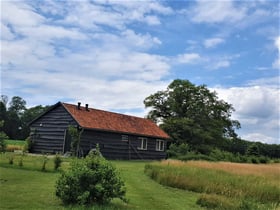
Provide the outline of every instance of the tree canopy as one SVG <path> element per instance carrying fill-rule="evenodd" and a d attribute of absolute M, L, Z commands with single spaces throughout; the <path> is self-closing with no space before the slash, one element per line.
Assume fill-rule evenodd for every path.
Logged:
<path fill-rule="evenodd" d="M 28 123 L 40 114 L 44 112 L 48 107 L 49 106 L 43 106 L 39 105 L 34 107 L 28 108 L 26 108 L 26 101 L 20 97 L 18 96 L 14 96 L 8 104 L 8 100 L 9 102 L 8 96 L 4 95 L 1 95 L 0 106 L 0 121 L 3 121 L 3 125 L 0 129 L 0 131 L 2 131 L 7 134 L 8 137 L 12 139 L 23 139 L 27 138 L 30 132 L 28 125 Z"/>
<path fill-rule="evenodd" d="M 225 138 L 236 138 L 237 136 L 235 129 L 240 128 L 240 123 L 236 120 L 232 120 L 231 116 L 234 109 L 232 105 L 224 101 L 219 99 L 216 92 L 212 92 L 204 85 L 197 86 L 186 80 L 182 80 L 176 79 L 165 89 L 167 90 L 159 91 L 147 97 L 144 101 L 145 107 L 151 109 L 147 117 L 158 123 L 161 123 L 161 127 L 178 143 L 187 143 L 194 145 L 209 143 L 210 144 L 217 144 Z"/>

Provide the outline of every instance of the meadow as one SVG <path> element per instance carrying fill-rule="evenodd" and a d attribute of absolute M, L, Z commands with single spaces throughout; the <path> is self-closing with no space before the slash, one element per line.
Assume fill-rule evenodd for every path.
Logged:
<path fill-rule="evenodd" d="M 145 170 L 146 174 L 159 183 L 163 185 L 181 189 L 193 191 L 202 194 L 198 200 L 197 203 L 208 208 L 229 209 L 279 209 L 280 199 L 280 164 L 267 164 L 263 165 L 222 162 L 192 161 L 185 162 L 174 160 L 167 160 L 162 162 L 150 163 L 145 166 Z"/>
<path fill-rule="evenodd" d="M 67 169 L 72 158 L 62 158 L 63 161 L 61 167 L 57 170 L 54 169 L 54 156 L 28 154 L 17 151 L 15 152 L 9 152 L 0 154 L 0 209 L 69 209 L 78 210 L 82 209 L 111 210 L 123 209 L 128 210 L 140 209 L 157 210 L 222 209 L 279 209 L 280 195 L 280 164 L 245 164 L 224 162 L 190 161 L 185 162 L 174 160 L 167 160 L 159 162 L 149 161 L 112 161 L 125 181 L 128 202 L 127 204 L 118 199 L 113 200 L 109 205 L 88 207 L 84 206 L 63 206 L 61 201 L 55 195 L 55 184 L 60 174 L 60 172 Z M 42 169 L 45 163 L 45 170 Z"/>
<path fill-rule="evenodd" d="M 135 161 L 111 161 L 117 168 L 124 180 L 127 190 L 127 194 L 128 204 L 124 203 L 118 199 L 113 200 L 109 205 L 101 206 L 93 206 L 89 207 L 83 206 L 63 206 L 61 201 L 55 195 L 55 184 L 60 174 L 59 171 L 66 170 L 72 158 L 63 158 L 62 168 L 55 172 L 53 161 L 54 156 L 26 155 L 10 153 L 0 154 L 0 209 L 24 209 L 28 210 L 33 209 L 57 209 L 86 210 L 92 209 L 95 210 L 116 210 L 120 209 L 129 210 L 141 209 L 154 210 L 187 210 L 191 209 L 198 210 L 203 208 L 196 204 L 199 194 L 192 192 L 169 187 L 161 185 L 154 181 L 144 174 L 144 168 L 146 164 L 151 162 Z M 41 171 L 42 165 L 46 156 L 48 158 L 45 172 Z M 13 164 L 9 164 L 10 156 L 13 156 Z M 19 166 L 20 159 L 23 158 L 23 165 Z"/>

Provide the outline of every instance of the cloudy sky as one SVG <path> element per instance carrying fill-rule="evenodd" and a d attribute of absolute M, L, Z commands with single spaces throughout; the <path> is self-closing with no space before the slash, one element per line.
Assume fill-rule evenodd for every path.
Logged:
<path fill-rule="evenodd" d="M 144 108 L 143 100 L 152 93 L 165 89 L 170 82 L 176 78 L 187 79 L 197 85 L 206 84 L 208 88 L 218 93 L 220 98 L 232 104 L 236 110 L 232 118 L 240 121 L 242 129 L 238 130 L 239 136 L 246 140 L 280 144 L 279 135 L 279 73 L 280 63 L 279 54 L 280 46 L 279 23 L 279 0 L 235 1 L 226 0 L 214 1 L 109 1 L 92 1 L 82 0 L 78 1 L 32 0 L 25 1 L 1 0 L 1 94 L 11 96 L 19 96 L 26 100 L 29 107 L 41 104 L 50 105 L 60 101 L 74 103 L 80 101 L 84 104 L 88 102 L 91 107 L 140 116 L 144 117 L 147 112 Z"/>

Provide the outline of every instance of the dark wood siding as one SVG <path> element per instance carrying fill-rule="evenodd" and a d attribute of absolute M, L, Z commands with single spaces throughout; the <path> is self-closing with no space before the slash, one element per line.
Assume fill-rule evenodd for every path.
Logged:
<path fill-rule="evenodd" d="M 142 136 L 128 135 L 128 141 L 122 141 L 122 135 L 124 134 L 89 130 L 84 130 L 81 137 L 81 143 L 80 145 L 82 150 L 85 155 L 92 149 L 96 147 L 98 143 L 102 154 L 105 158 L 112 159 L 165 159 L 166 155 L 165 151 L 156 151 L 156 138 L 150 138 Z M 139 137 L 147 138 L 148 141 L 147 150 L 140 150 L 141 141 Z M 166 146 L 166 140 L 165 142 L 165 148 Z"/>
<path fill-rule="evenodd" d="M 96 148 L 96 144 L 99 144 L 101 152 L 105 158 L 112 159 L 164 159 L 166 155 L 165 151 L 156 151 L 156 138 L 119 133 L 96 130 L 92 130 L 82 129 L 80 148 L 83 155 L 87 155 L 90 149 Z M 57 106 L 53 108 L 31 123 L 30 127 L 31 129 L 31 139 L 33 143 L 33 153 L 64 153 L 70 150 L 70 142 L 66 132 L 69 125 L 78 125 L 74 119 L 63 106 L 58 104 Z M 139 149 L 141 145 L 141 140 L 139 137 L 147 138 L 147 150 L 143 150 Z M 129 138 L 122 138 L 123 135 L 127 135 Z M 166 141 L 164 141 L 164 148 L 166 148 Z"/>
<path fill-rule="evenodd" d="M 58 106 L 47 113 L 35 121 L 30 125 L 31 131 L 31 136 L 33 143 L 32 152 L 37 153 L 55 153 L 57 152 L 62 153 L 64 148 L 65 132 L 69 125 L 74 125 L 76 124 L 74 120 L 68 112 L 62 106 Z"/>

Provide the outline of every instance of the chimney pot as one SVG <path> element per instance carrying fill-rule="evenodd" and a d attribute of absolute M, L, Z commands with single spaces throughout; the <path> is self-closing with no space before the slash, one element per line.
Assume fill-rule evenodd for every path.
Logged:
<path fill-rule="evenodd" d="M 87 103 L 86 106 L 86 111 L 89 111 L 89 107 Z"/>
<path fill-rule="evenodd" d="M 80 105 L 81 107 L 81 102 L 78 102 L 78 104 L 77 109 L 80 110 L 81 109 Z"/>

